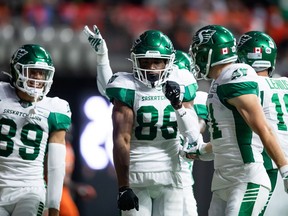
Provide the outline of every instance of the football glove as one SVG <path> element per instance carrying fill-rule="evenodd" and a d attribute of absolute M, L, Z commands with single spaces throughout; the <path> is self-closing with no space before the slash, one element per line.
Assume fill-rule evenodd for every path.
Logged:
<path fill-rule="evenodd" d="M 93 26 L 94 32 L 91 31 L 88 27 L 89 26 L 85 26 L 83 30 L 84 33 L 87 37 L 88 41 L 91 46 L 95 51 L 97 55 L 96 56 L 96 65 L 99 66 L 105 65 L 109 65 L 108 49 L 105 41 L 102 37 L 98 28 L 96 25 Z"/>
<path fill-rule="evenodd" d="M 138 198 L 135 194 L 132 189 L 127 186 L 122 186 L 124 187 L 119 188 L 118 201 L 118 207 L 119 209 L 124 211 L 134 209 L 134 208 L 138 211 L 139 211 L 139 207 Z"/>
<path fill-rule="evenodd" d="M 288 192 L 288 165 L 284 165 L 286 166 L 282 166 L 279 170 L 284 182 L 284 189 L 287 194 Z"/>
<path fill-rule="evenodd" d="M 169 81 L 169 80 L 165 82 L 162 88 L 163 92 L 166 97 L 170 102 L 174 109 L 178 109 L 181 108 L 182 104 L 182 102 L 184 95 L 184 90 L 185 92 L 184 86 L 181 85 L 181 86 L 177 83 L 173 81 Z"/>
<path fill-rule="evenodd" d="M 201 155 L 206 153 L 205 146 L 206 148 L 207 142 L 206 144 L 203 140 L 203 136 L 200 134 L 197 141 L 192 143 L 191 142 L 188 138 L 185 139 L 186 141 L 183 146 L 183 148 L 182 150 L 188 154 L 190 153 L 193 154 Z"/>

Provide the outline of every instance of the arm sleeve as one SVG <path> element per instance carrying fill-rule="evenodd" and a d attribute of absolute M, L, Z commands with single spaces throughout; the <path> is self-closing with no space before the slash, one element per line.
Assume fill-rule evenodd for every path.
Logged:
<path fill-rule="evenodd" d="M 48 208 L 52 208 L 57 209 L 59 210 L 62 193 L 65 171 L 65 165 L 66 149 L 65 145 L 57 143 L 49 143 L 48 146 L 49 150 L 48 151 L 48 180 L 47 195 L 47 199 L 46 203 Z"/>
<path fill-rule="evenodd" d="M 189 108 L 185 108 L 183 105 L 181 109 L 175 110 L 178 127 L 180 132 L 188 141 L 188 143 L 193 143 L 197 141 L 199 137 L 200 133 L 200 129 L 199 124 L 198 117 L 193 107 Z"/>
<path fill-rule="evenodd" d="M 97 73 L 96 78 L 98 90 L 100 93 L 102 95 L 106 97 L 107 97 L 106 92 L 106 87 L 109 80 L 112 77 L 113 73 L 109 63 L 109 60 L 107 63 L 103 64 L 97 64 Z"/>

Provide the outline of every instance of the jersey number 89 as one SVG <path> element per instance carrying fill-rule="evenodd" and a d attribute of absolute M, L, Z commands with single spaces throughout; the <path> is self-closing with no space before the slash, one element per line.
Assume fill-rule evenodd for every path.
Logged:
<path fill-rule="evenodd" d="M 29 123 L 22 128 L 20 135 L 20 140 L 23 144 L 29 148 L 33 148 L 33 153 L 28 153 L 26 147 L 20 147 L 19 150 L 19 154 L 22 159 L 27 160 L 35 160 L 39 154 L 40 146 L 43 135 L 43 131 L 41 129 L 39 125 L 36 125 Z M 11 139 L 16 136 L 17 127 L 16 123 L 13 120 L 9 119 L 2 118 L 0 121 L 0 133 L 1 131 L 0 142 L 8 143 L 7 144 L 6 149 L 0 149 L 0 156 L 7 157 L 12 154 L 14 146 L 14 141 Z M 29 131 L 35 132 L 35 138 L 36 139 L 32 140 L 28 138 Z M 10 130 L 4 130 L 4 127 L 5 127 Z M 5 131 L 5 136 L 1 135 Z"/>

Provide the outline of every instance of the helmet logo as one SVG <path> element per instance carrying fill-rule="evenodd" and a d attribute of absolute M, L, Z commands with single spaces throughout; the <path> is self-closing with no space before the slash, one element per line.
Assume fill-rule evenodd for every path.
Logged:
<path fill-rule="evenodd" d="M 194 40 L 193 38 L 195 44 L 199 45 L 203 44 L 208 43 L 210 39 L 211 39 L 213 35 L 216 31 L 217 30 L 213 30 L 207 29 L 209 30 L 204 30 L 200 31 L 196 36 L 195 34 Z"/>
<path fill-rule="evenodd" d="M 246 35 L 241 36 L 240 40 L 239 41 L 237 46 L 240 47 L 248 41 L 248 40 L 252 39 L 252 37 L 248 35 L 244 34 Z"/>
<path fill-rule="evenodd" d="M 139 44 L 143 41 L 139 38 L 135 40 L 133 45 L 131 49 L 131 51 Z"/>
<path fill-rule="evenodd" d="M 26 49 L 21 48 L 19 49 L 18 49 L 14 56 L 13 55 L 12 62 L 14 61 L 18 62 L 19 60 L 20 59 L 29 52 L 25 50 Z"/>

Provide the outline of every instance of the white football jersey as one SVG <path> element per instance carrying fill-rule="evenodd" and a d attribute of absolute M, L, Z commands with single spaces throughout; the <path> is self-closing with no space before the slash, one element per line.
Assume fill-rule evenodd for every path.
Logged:
<path fill-rule="evenodd" d="M 53 98 L 45 97 L 40 101 L 35 103 L 31 103 L 23 101 L 16 95 L 15 90 L 9 83 L 0 82 L 0 167 L 0 187 L 13 187 L 36 186 L 45 186 L 44 179 L 44 157 L 47 150 L 47 146 L 50 132 L 63 129 L 66 130 L 70 127 L 71 121 L 71 111 L 67 102 L 57 97 Z"/>
<path fill-rule="evenodd" d="M 179 149 L 180 141 L 175 112 L 169 101 L 165 96 L 162 91 L 154 88 L 149 88 L 137 80 L 132 73 L 118 72 L 110 80 L 106 89 L 106 93 L 111 100 L 116 99 L 124 103 L 134 110 L 135 116 L 130 147 L 130 184 L 133 185 L 132 183 L 145 185 L 149 178 L 147 173 L 166 173 L 165 175 L 161 175 L 160 179 L 154 179 L 155 182 L 166 184 L 175 183 L 175 176 L 171 176 L 171 173 L 179 172 L 181 168 L 179 160 Z M 198 86 L 193 75 L 187 71 L 187 73 L 182 72 L 180 73 L 176 69 L 170 74 L 169 79 L 185 86 L 184 102 L 194 100 Z M 133 177 L 137 172 L 137 178 Z M 176 185 L 178 183 L 176 179 Z"/>
<path fill-rule="evenodd" d="M 226 100 L 246 94 L 253 94 L 258 95 L 258 77 L 254 70 L 249 65 L 243 64 L 231 64 L 224 68 L 220 76 L 212 82 L 208 97 L 209 121 L 209 128 L 211 141 L 215 158 L 214 163 L 215 170 L 212 185 L 212 190 L 233 186 L 239 182 L 249 182 L 262 185 L 266 187 L 270 188 L 270 181 L 263 165 L 263 158 L 261 154 L 263 149 L 263 145 L 259 137 L 246 123 L 235 107 L 229 104 Z"/>
<path fill-rule="evenodd" d="M 266 117 L 270 124 L 273 128 L 279 139 L 281 146 L 285 153 L 287 158 L 288 156 L 288 97 L 288 78 L 284 77 L 278 78 L 271 78 L 259 76 L 258 78 L 258 82 L 260 94 L 259 95 L 262 106 Z M 277 167 L 273 160 L 269 157 L 265 150 L 263 153 L 264 160 L 264 164 L 267 170 L 273 169 L 277 169 Z"/>

